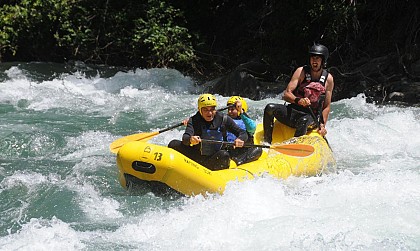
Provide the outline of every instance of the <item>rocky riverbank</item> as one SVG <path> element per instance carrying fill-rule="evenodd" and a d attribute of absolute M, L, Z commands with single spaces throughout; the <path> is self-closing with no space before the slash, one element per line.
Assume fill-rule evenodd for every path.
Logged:
<path fill-rule="evenodd" d="M 404 59 L 395 54 L 392 54 L 381 57 L 361 60 L 352 70 L 344 70 L 337 67 L 333 67 L 327 68 L 334 77 L 335 86 L 333 94 L 333 101 L 353 97 L 363 92 L 367 98 L 368 102 L 373 102 L 379 104 L 396 103 L 406 105 L 420 105 L 420 60 L 409 63 L 404 63 Z M 212 80 L 204 84 L 207 91 L 227 96 L 234 95 L 238 95 L 255 100 L 277 95 L 283 91 L 287 85 L 294 70 L 286 73 L 274 74 L 272 70 L 274 67 L 263 62 L 249 62 L 240 65 L 228 74 Z"/>

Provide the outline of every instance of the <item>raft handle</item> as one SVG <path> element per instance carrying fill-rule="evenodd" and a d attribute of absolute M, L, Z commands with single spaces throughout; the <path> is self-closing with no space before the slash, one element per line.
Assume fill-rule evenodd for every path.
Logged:
<path fill-rule="evenodd" d="M 156 172 L 156 167 L 152 164 L 146 162 L 138 161 L 134 161 L 132 164 L 132 168 L 137 171 L 147 173 L 152 174 Z"/>

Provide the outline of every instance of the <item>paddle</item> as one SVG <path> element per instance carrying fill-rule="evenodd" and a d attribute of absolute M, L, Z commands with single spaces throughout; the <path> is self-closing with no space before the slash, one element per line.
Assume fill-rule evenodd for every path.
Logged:
<path fill-rule="evenodd" d="M 276 145 L 272 145 L 270 146 L 266 145 L 248 144 L 244 144 L 243 148 L 244 147 L 250 148 L 254 147 L 269 148 L 281 153 L 288 155 L 299 157 L 305 157 L 311 155 L 314 151 L 314 147 L 310 145 L 302 144 L 296 144 Z M 201 139 L 202 143 L 219 144 L 234 146 L 235 144 L 236 143 L 231 142 L 212 140 L 205 139 Z"/>
<path fill-rule="evenodd" d="M 318 127 L 318 129 L 322 128 L 320 126 L 319 120 L 316 117 L 314 113 L 312 108 L 309 105 L 308 107 L 309 111 L 315 122 L 317 127 Z M 330 149 L 332 150 L 332 149 L 326 137 L 324 135 L 323 137 L 327 144 Z"/>
<path fill-rule="evenodd" d="M 120 148 L 125 144 L 132 141 L 140 141 L 144 140 L 149 139 L 159 134 L 173 129 L 181 126 L 185 124 L 181 123 L 183 122 L 176 124 L 169 127 L 156 132 L 151 132 L 139 133 L 130 135 L 120 138 L 116 140 L 110 144 L 110 151 L 113 153 L 117 153 Z M 227 109 L 231 106 L 227 106 L 217 110 L 218 111 L 222 111 Z"/>
<path fill-rule="evenodd" d="M 132 141 L 139 141 L 151 138 L 159 134 L 183 125 L 182 121 L 181 123 L 174 125 L 156 132 L 150 132 L 134 134 L 123 137 L 116 140 L 110 144 L 110 151 L 113 153 L 117 153 L 120 148 L 125 144 Z"/>

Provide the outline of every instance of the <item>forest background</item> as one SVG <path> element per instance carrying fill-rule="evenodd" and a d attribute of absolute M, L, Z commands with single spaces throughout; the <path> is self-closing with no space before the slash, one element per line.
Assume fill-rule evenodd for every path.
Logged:
<path fill-rule="evenodd" d="M 391 69 L 398 75 L 418 80 L 416 72 L 420 72 L 420 60 L 419 38 L 420 24 L 419 1 L 409 0 L 362 1 L 352 0 L 267 0 L 263 1 L 209 0 L 102 0 L 0 0 L 0 62 L 27 61 L 56 62 L 81 61 L 90 64 L 144 68 L 161 67 L 174 68 L 185 74 L 207 80 L 227 73 L 239 65 L 251 61 L 259 61 L 269 65 L 273 76 L 290 75 L 296 67 L 306 63 L 308 48 L 315 42 L 320 42 L 330 49 L 329 66 L 334 66 L 342 75 L 373 59 L 393 55 L 397 69 Z"/>

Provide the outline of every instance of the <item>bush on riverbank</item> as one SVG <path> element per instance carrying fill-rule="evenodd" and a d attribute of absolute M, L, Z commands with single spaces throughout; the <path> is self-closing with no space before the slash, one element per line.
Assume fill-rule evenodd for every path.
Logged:
<path fill-rule="evenodd" d="M 420 56 L 418 45 L 420 20 L 420 2 L 414 0 L 402 1 L 395 0 L 383 2 L 379 1 L 333 0 L 242 1 L 236 0 L 206 1 L 187 0 L 183 1 L 167 0 L 149 0 L 145 1 L 129 0 L 114 0 L 100 1 L 78 0 L 8 0 L 0 2 L 0 61 L 46 61 L 63 62 L 71 60 L 79 60 L 87 63 L 139 67 L 145 68 L 156 67 L 168 67 L 209 78 L 228 72 L 239 65 L 256 59 L 262 60 L 275 67 L 275 75 L 289 74 L 296 66 L 306 63 L 307 48 L 314 41 L 320 41 L 330 48 L 331 55 L 329 65 L 335 66 L 345 73 L 373 58 L 394 53 L 399 54 L 401 69 L 406 70 L 409 77 L 413 77 L 410 64 L 419 60 Z"/>

